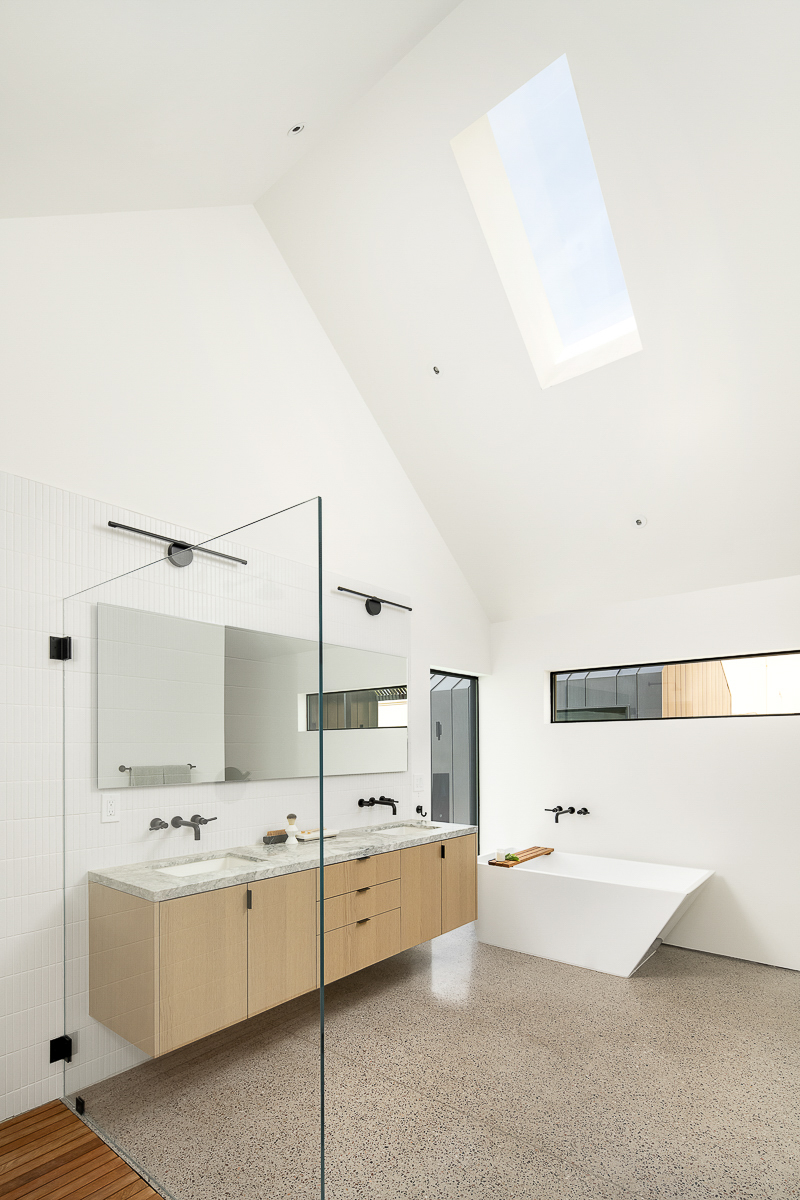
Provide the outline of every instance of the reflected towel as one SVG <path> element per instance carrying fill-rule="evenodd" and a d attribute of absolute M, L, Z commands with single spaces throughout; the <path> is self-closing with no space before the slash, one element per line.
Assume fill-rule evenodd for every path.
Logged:
<path fill-rule="evenodd" d="M 150 786 L 163 785 L 165 781 L 164 774 L 164 766 L 148 765 L 150 766 L 132 766 L 130 770 L 130 786 Z"/>
<path fill-rule="evenodd" d="M 184 785 L 192 782 L 191 767 L 187 764 L 179 764 L 177 765 L 165 765 L 163 768 L 163 783 L 170 785 Z"/>

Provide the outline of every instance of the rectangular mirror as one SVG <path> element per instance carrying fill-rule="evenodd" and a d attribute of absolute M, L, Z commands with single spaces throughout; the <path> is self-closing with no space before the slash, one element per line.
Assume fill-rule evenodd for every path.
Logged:
<path fill-rule="evenodd" d="M 98 650 L 97 669 L 98 787 L 165 786 L 192 783 L 310 777 L 317 773 L 318 737 L 317 643 L 303 639 L 173 617 L 100 603 L 97 607 Z M 396 772 L 407 770 L 407 663 L 404 657 L 325 644 L 323 716 L 325 775 Z"/>

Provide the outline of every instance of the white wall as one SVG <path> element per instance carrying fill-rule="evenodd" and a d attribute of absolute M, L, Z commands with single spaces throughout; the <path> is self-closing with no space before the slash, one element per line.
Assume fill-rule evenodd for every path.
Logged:
<path fill-rule="evenodd" d="M 361 786 L 396 794 L 408 814 L 417 800 L 409 786 L 412 771 L 429 780 L 428 671 L 431 665 L 478 672 L 488 669 L 488 634 L 484 614 L 253 209 L 243 208 L 0 221 L 0 393 L 3 397 L 2 504 L 5 563 L 0 615 L 9 670 L 6 694 L 7 861 L 2 872 L 5 1056 L 0 1062 L 0 1084 L 8 1116 L 60 1094 L 61 1071 L 47 1062 L 47 1040 L 61 1031 L 60 786 L 60 667 L 47 658 L 47 634 L 60 630 L 60 597 L 154 559 L 154 544 L 106 528 L 108 518 L 190 538 L 228 529 L 315 494 L 323 496 L 325 561 L 341 582 L 407 600 L 415 611 L 405 621 L 402 646 L 379 644 L 396 617 L 388 610 L 373 620 L 356 599 L 337 599 L 356 633 L 353 644 L 409 654 L 409 772 L 406 776 L 364 777 L 342 783 L 340 816 L 353 813 L 350 825 L 376 818 L 354 805 Z M 294 781 L 251 819 L 209 827 L 207 845 L 285 814 L 288 795 L 296 812 L 304 781 Z M 99 827 L 99 813 L 87 815 L 87 837 L 102 850 L 110 826 Z"/>
<path fill-rule="evenodd" d="M 481 683 L 482 844 L 553 845 L 560 850 L 715 869 L 717 875 L 668 938 L 671 944 L 800 969 L 800 877 L 796 863 L 800 846 L 799 715 L 637 722 L 550 724 L 549 671 L 796 649 L 800 643 L 800 577 L 787 578 L 493 625 L 493 675 Z M 556 804 L 589 807 L 590 817 L 567 817 L 557 825 L 543 810 Z"/>

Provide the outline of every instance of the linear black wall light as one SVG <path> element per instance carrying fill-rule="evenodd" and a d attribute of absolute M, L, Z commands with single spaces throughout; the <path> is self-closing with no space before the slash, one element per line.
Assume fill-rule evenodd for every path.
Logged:
<path fill-rule="evenodd" d="M 193 561 L 193 551 L 196 551 L 245 565 L 247 565 L 247 560 L 209 549 L 201 545 L 191 544 L 176 540 L 169 536 L 162 535 L 109 520 L 107 526 L 128 531 L 169 543 L 167 552 L 170 562 L 177 567 L 186 567 Z"/>
<path fill-rule="evenodd" d="M 373 616 L 380 614 L 381 610 L 383 604 L 387 604 L 412 612 L 412 607 L 391 601 L 379 598 L 372 595 L 344 587 L 339 586 L 337 590 L 343 592 L 366 598 L 365 608 L 368 614 Z"/>

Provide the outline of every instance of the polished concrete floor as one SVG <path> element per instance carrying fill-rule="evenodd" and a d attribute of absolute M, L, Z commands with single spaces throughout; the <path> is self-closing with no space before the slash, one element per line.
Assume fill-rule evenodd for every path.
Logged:
<path fill-rule="evenodd" d="M 800 1195 L 800 973 L 663 946 L 635 977 L 625 980 L 481 945 L 468 926 L 329 987 L 326 992 L 326 1171 L 328 1200 L 467 1198 L 471 1200 L 615 1200 L 656 1197 L 665 1200 L 787 1200 Z M 308 1200 L 319 1195 L 319 1033 L 315 998 L 305 998 L 85 1091 L 87 1114 L 177 1200 Z"/>

